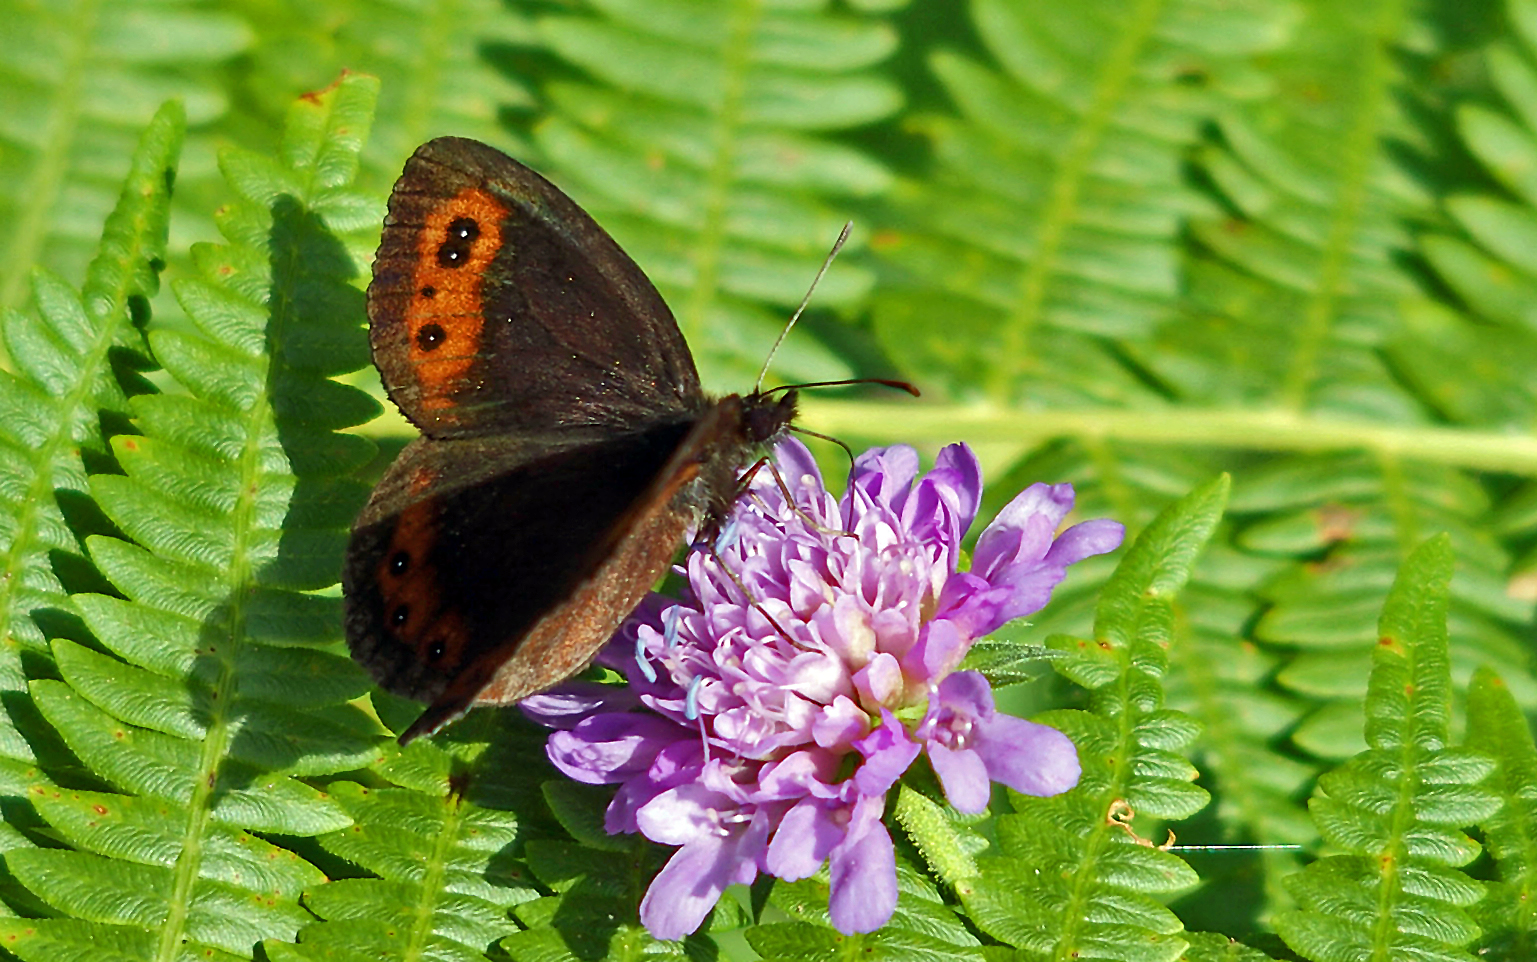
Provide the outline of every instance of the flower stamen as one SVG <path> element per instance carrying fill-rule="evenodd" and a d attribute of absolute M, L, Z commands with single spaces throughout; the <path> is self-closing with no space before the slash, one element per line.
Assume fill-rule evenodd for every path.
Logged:
<path fill-rule="evenodd" d="M 699 719 L 698 702 L 698 692 L 704 681 L 704 675 L 695 675 L 689 684 L 686 694 L 684 716 L 691 721 Z"/>
<path fill-rule="evenodd" d="M 634 661 L 643 676 L 649 683 L 655 683 L 658 677 L 654 668 L 651 666 L 646 648 L 646 641 L 643 635 L 637 631 L 635 641 Z"/>

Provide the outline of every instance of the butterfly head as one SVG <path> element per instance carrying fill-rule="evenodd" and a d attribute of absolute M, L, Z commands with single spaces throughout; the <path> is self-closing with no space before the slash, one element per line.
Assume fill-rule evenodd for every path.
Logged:
<path fill-rule="evenodd" d="M 748 443 L 754 447 L 771 444 L 779 439 L 786 432 L 796 413 L 798 394 L 794 388 L 765 392 L 755 392 L 744 397 L 743 425 Z"/>

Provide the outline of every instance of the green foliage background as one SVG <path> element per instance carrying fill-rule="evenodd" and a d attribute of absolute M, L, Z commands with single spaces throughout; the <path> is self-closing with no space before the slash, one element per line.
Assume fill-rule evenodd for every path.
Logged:
<path fill-rule="evenodd" d="M 25 959 L 905 958 L 1473 958 L 1533 957 L 1533 605 L 1537 584 L 1537 1 L 979 0 L 568 0 L 0 0 L 0 305 L 9 372 L 0 374 L 0 949 Z M 809 396 L 802 424 L 862 444 L 972 442 L 988 466 L 993 508 L 1032 480 L 1073 481 L 1082 517 L 1114 516 L 1145 536 L 1111 579 L 1114 558 L 1083 565 L 1042 615 L 975 653 L 1020 714 L 1047 709 L 1085 753 L 1085 785 L 1057 800 L 996 795 L 992 818 L 959 820 L 920 776 L 894 799 L 903 902 L 882 932 L 845 939 L 825 925 L 826 878 L 732 894 L 695 938 L 660 945 L 635 924 L 635 903 L 667 851 L 598 829 L 605 794 L 556 781 L 533 729 L 510 712 L 483 713 L 403 752 L 390 739 L 416 709 L 374 692 L 344 654 L 335 585 L 348 524 L 406 427 L 382 407 L 364 346 L 362 292 L 388 187 L 417 143 L 448 133 L 487 140 L 553 177 L 617 237 L 667 294 L 712 388 L 742 390 L 845 219 L 856 232 L 774 366 L 780 381 L 895 375 L 922 387 L 921 401 L 878 394 Z M 1142 839 L 1303 846 L 1244 853 L 1154 850 L 1115 823 L 1124 802 Z M 1055 674 L 1017 643 L 1050 644 Z"/>

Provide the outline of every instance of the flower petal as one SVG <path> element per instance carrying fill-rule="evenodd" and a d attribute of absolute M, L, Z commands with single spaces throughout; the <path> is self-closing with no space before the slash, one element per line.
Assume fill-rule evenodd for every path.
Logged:
<path fill-rule="evenodd" d="M 953 750 L 937 743 L 927 744 L 927 752 L 932 768 L 938 777 L 947 799 L 956 810 L 964 814 L 977 814 L 986 809 L 990 798 L 990 773 L 977 752 L 970 750 Z"/>
<path fill-rule="evenodd" d="M 950 674 L 940 682 L 937 691 L 937 699 L 939 704 L 957 713 L 977 718 L 993 715 L 995 704 L 991 687 L 985 676 L 975 670 Z"/>
<path fill-rule="evenodd" d="M 677 740 L 677 726 L 663 718 L 635 713 L 606 713 L 588 717 L 569 731 L 555 731 L 547 742 L 546 753 L 556 767 L 573 779 L 591 784 L 601 784 L 622 781 L 646 769 L 662 748 Z"/>
<path fill-rule="evenodd" d="M 751 882 L 756 875 L 756 862 L 766 840 L 768 820 L 756 818 L 742 830 L 727 836 L 708 835 L 680 848 L 652 881 L 641 903 L 640 916 L 642 923 L 654 938 L 667 940 L 680 939 L 696 930 L 729 884 Z"/>
<path fill-rule="evenodd" d="M 1053 537 L 1059 520 L 1046 512 L 1017 516 L 1010 524 L 1002 524 L 1002 514 L 984 532 L 979 538 L 971 572 L 997 584 L 1011 568 L 1023 565 L 1039 565 L 1051 548 Z"/>
<path fill-rule="evenodd" d="M 910 738 L 906 729 L 891 711 L 882 707 L 882 723 L 854 745 L 864 759 L 852 778 L 859 794 L 872 797 L 885 795 L 921 752 L 921 746 Z"/>
<path fill-rule="evenodd" d="M 886 923 L 894 912 L 898 895 L 893 846 L 889 833 L 880 819 L 884 805 L 882 799 L 861 798 L 855 805 L 845 840 L 830 853 L 831 892 L 829 902 L 831 921 L 838 930 L 847 934 L 873 931 Z"/>
<path fill-rule="evenodd" d="M 964 656 L 969 645 L 970 637 L 963 638 L 958 624 L 951 620 L 936 620 L 929 623 L 921 641 L 911 649 L 903 663 L 904 670 L 912 681 L 929 683 L 944 678 Z"/>
<path fill-rule="evenodd" d="M 854 701 L 846 696 L 840 694 L 820 714 L 811 727 L 815 744 L 827 749 L 841 748 L 848 751 L 855 740 L 865 735 L 869 727 L 868 715 L 857 707 Z"/>
<path fill-rule="evenodd" d="M 524 715 L 536 723 L 552 729 L 567 730 L 573 728 L 586 717 L 602 713 L 621 713 L 638 706 L 640 702 L 633 692 L 626 688 L 586 681 L 570 681 L 552 690 L 522 699 L 517 705 Z"/>
<path fill-rule="evenodd" d="M 700 780 L 705 762 L 703 748 L 699 741 L 692 739 L 681 739 L 673 742 L 659 751 L 647 769 L 623 782 L 605 813 L 605 830 L 612 834 L 640 832 L 636 814 L 647 803 L 661 793 L 678 785 Z"/>
<path fill-rule="evenodd" d="M 1082 773 L 1076 747 L 1066 735 L 1051 727 L 1000 713 L 995 713 L 977 725 L 974 747 L 991 778 L 1022 794 L 1046 796 L 1059 794 L 1075 787 Z"/>
<path fill-rule="evenodd" d="M 823 482 L 817 462 L 805 444 L 793 437 L 786 437 L 774 447 L 774 465 L 793 494 L 800 495 L 803 491 L 818 500 L 823 489 Z M 773 478 L 773 471 L 759 472 L 765 479 L 764 488 L 778 491 L 778 484 Z"/>
<path fill-rule="evenodd" d="M 1125 528 L 1121 523 L 1107 519 L 1094 519 L 1074 525 L 1059 535 L 1045 557 L 1047 561 L 1056 565 L 1067 566 L 1091 556 L 1107 553 L 1119 547 L 1124 540 Z"/>
<path fill-rule="evenodd" d="M 726 869 L 723 856 L 728 840 L 713 835 L 703 837 L 677 851 L 653 880 L 642 900 L 639 913 L 642 923 L 653 937 L 665 940 L 680 939 L 696 930 L 726 887 Z"/>
<path fill-rule="evenodd" d="M 856 688 L 866 700 L 866 705 L 898 705 L 898 698 L 902 694 L 904 681 L 901 668 L 897 660 L 892 654 L 883 651 L 876 653 L 866 665 L 854 673 L 853 680 Z"/>
<path fill-rule="evenodd" d="M 908 496 L 919 465 L 918 453 L 911 446 L 898 444 L 883 448 L 871 448 L 856 457 L 851 479 L 851 488 L 857 487 L 876 501 L 888 505 L 892 512 L 900 514 Z"/>
<path fill-rule="evenodd" d="M 697 783 L 688 783 L 662 792 L 642 806 L 637 813 L 637 821 L 643 834 L 652 840 L 666 844 L 685 845 L 690 844 L 707 835 L 718 834 L 721 808 L 735 808 L 728 798 Z"/>
<path fill-rule="evenodd" d="M 786 881 L 795 881 L 813 875 L 845 833 L 835 821 L 825 799 L 805 798 L 795 804 L 783 817 L 769 844 L 765 864 L 770 873 Z"/>
<path fill-rule="evenodd" d="M 934 473 L 946 476 L 951 490 L 955 493 L 958 510 L 959 534 L 963 535 L 974 521 L 983 490 L 982 475 L 980 462 L 967 444 L 957 443 L 944 447 L 936 457 Z"/>
<path fill-rule="evenodd" d="M 767 764 L 763 768 L 758 779 L 758 790 L 754 793 L 758 800 L 770 799 L 777 800 L 798 798 L 811 794 L 818 794 L 822 797 L 832 797 L 834 792 L 830 787 L 843 753 L 814 750 L 796 751 L 780 761 Z"/>

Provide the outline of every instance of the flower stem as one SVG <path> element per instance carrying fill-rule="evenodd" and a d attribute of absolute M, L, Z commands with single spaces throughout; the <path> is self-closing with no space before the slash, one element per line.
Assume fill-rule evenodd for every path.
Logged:
<path fill-rule="evenodd" d="M 805 397 L 800 403 L 805 423 L 830 434 L 853 436 L 899 436 L 910 443 L 945 442 L 964 437 L 972 442 L 1011 442 L 1027 448 L 1056 438 L 1078 437 L 1183 447 L 1201 447 L 1262 451 L 1368 451 L 1401 459 L 1522 475 L 1537 475 L 1537 437 L 1528 434 L 1482 431 L 1426 425 L 1396 425 L 1294 413 L 1281 410 L 1227 410 L 1174 407 L 1162 410 L 1072 409 L 1029 410 L 996 408 L 988 405 L 898 404 Z"/>
<path fill-rule="evenodd" d="M 899 786 L 893 813 L 905 833 L 918 849 L 931 869 L 945 885 L 953 886 L 959 881 L 979 874 L 976 864 L 968 852 L 962 838 L 940 805 L 919 792 L 907 786 Z"/>

